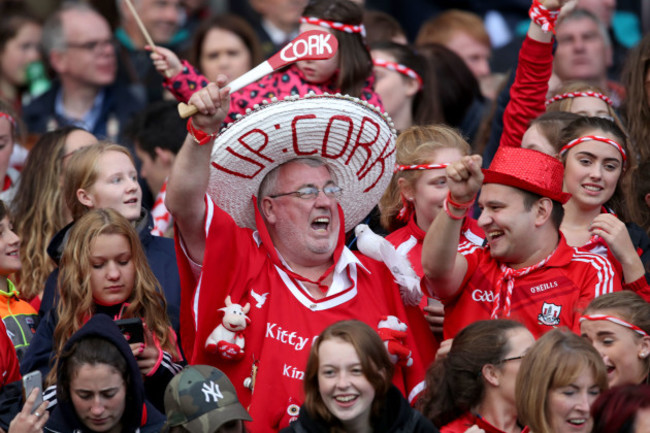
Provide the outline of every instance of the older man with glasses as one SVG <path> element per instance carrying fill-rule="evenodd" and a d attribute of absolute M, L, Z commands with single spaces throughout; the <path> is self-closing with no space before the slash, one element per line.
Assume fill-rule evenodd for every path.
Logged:
<path fill-rule="evenodd" d="M 56 74 L 56 79 L 52 88 L 25 107 L 23 117 L 30 133 L 41 133 L 67 125 L 74 125 L 83 128 L 100 138 L 118 140 L 125 122 L 143 107 L 143 102 L 125 88 L 115 84 L 117 65 L 115 46 L 112 32 L 106 19 L 88 5 L 81 3 L 64 3 L 46 22 L 43 29 L 42 42 L 47 61 Z"/>
<path fill-rule="evenodd" d="M 436 344 L 417 305 L 422 294 L 416 286 L 417 298 L 412 304 L 385 264 L 351 251 L 344 246 L 345 235 L 373 209 L 390 179 L 394 163 L 394 126 L 379 110 L 352 97 L 328 95 L 289 98 L 261 104 L 219 133 L 228 109 L 227 91 L 212 83 L 189 99 L 200 111 L 188 123 L 188 135 L 176 159 L 168 184 L 166 203 L 176 222 L 179 266 L 182 276 L 181 333 L 184 349 L 192 363 L 214 365 L 223 370 L 237 387 L 238 396 L 253 418 L 249 431 L 272 432 L 285 427 L 296 418 L 303 399 L 302 381 L 312 341 L 327 326 L 337 321 L 356 318 L 376 329 L 396 361 L 394 382 L 413 403 L 422 389 L 425 369 L 433 359 Z M 233 341 L 208 339 L 214 329 L 228 325 L 214 312 L 239 303 L 247 318 L 247 325 Z M 351 408 L 356 402 L 351 393 L 344 404 Z M 223 75 L 218 85 L 225 85 Z"/>

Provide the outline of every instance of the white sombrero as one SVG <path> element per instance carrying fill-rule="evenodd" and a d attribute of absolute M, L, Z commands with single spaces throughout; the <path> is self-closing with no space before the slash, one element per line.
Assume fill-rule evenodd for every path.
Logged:
<path fill-rule="evenodd" d="M 346 231 L 351 230 L 364 218 L 379 201 L 392 176 L 395 156 L 395 132 L 392 120 L 378 108 L 354 97 L 338 95 L 317 95 L 311 94 L 304 97 L 288 97 L 280 101 L 274 98 L 271 102 L 257 105 L 220 132 L 214 142 L 211 158 L 211 171 L 208 193 L 219 207 L 229 213 L 240 227 L 256 228 L 252 197 L 257 195 L 260 183 L 269 171 L 281 164 L 299 157 L 316 157 L 326 161 L 337 184 L 344 189 L 339 202 L 344 210 Z"/>

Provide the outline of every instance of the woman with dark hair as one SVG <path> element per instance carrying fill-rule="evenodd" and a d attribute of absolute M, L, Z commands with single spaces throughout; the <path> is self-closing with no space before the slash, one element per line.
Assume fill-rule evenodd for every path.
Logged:
<path fill-rule="evenodd" d="M 305 371 L 304 379 L 305 401 L 299 412 L 298 419 L 281 432 L 286 433 L 301 433 L 340 432 L 351 433 L 394 432 L 415 433 L 437 432 L 436 428 L 420 413 L 411 407 L 396 387 L 391 384 L 393 367 L 383 342 L 374 329 L 364 323 L 356 320 L 348 320 L 335 323 L 326 328 L 318 337 L 312 346 Z"/>
<path fill-rule="evenodd" d="M 452 51 L 440 44 L 427 44 L 417 47 L 418 52 L 428 59 L 430 73 L 436 77 L 436 86 L 434 94 L 438 97 L 440 109 L 444 116 L 444 122 L 448 125 L 459 129 L 471 144 L 477 132 L 482 119 L 488 108 L 488 101 L 483 98 L 478 82 L 470 70 L 459 56 Z"/>
<path fill-rule="evenodd" d="M 610 387 L 626 385 L 634 385 L 642 383 L 650 383 L 650 304 L 631 291 L 622 291 L 603 295 L 594 299 L 587 307 L 581 319 L 580 324 L 581 333 L 596 349 L 600 354 L 607 368 L 608 383 Z"/>
<path fill-rule="evenodd" d="M 622 81 L 626 90 L 626 96 L 621 107 L 621 114 L 631 141 L 634 147 L 639 153 L 641 161 L 650 159 L 650 147 L 647 142 L 650 132 L 650 89 L 647 84 L 650 77 L 650 34 L 647 34 L 634 49 L 629 52 L 622 76 Z"/>
<path fill-rule="evenodd" d="M 602 393 L 592 406 L 592 415 L 594 419 L 594 425 L 592 433 L 608 433 L 612 432 L 623 433 L 641 433 L 650 431 L 650 385 L 647 384 L 643 385 L 637 385 L 619 386 Z"/>
<path fill-rule="evenodd" d="M 159 432 L 164 422 L 164 418 L 145 398 L 144 386 L 138 364 L 128 343 L 118 328 L 108 315 L 97 314 L 68 339 L 56 362 L 57 385 L 56 390 L 57 403 L 44 429 L 45 432 L 115 432 L 136 433 Z"/>
<path fill-rule="evenodd" d="M 403 131 L 414 125 L 428 125 L 438 123 L 443 123 L 444 116 L 439 106 L 439 101 L 436 97 L 436 78 L 434 74 L 430 73 L 426 59 L 408 46 L 392 42 L 379 42 L 371 45 L 371 52 L 376 80 L 375 89 L 381 98 L 386 111 L 391 117 L 398 131 Z"/>
<path fill-rule="evenodd" d="M 617 276 L 624 283 L 625 288 L 637 291 L 647 287 L 645 266 L 650 262 L 650 240 L 641 228 L 632 223 L 627 224 L 617 216 L 625 216 L 625 208 L 623 190 L 626 172 L 630 165 L 630 153 L 628 149 L 626 135 L 610 120 L 598 117 L 580 117 L 568 125 L 563 131 L 559 139 L 561 148 L 559 154 L 565 168 L 564 175 L 564 190 L 573 195 L 564 206 L 565 213 L 560 228 L 569 245 L 605 256 L 611 261 Z"/>
<path fill-rule="evenodd" d="M 629 173 L 629 178 L 634 180 L 634 182 L 628 182 L 627 189 L 627 206 L 628 216 L 630 220 L 645 230 L 646 234 L 650 235 L 650 159 L 640 162 L 637 166 L 632 168 Z"/>
<path fill-rule="evenodd" d="M 29 11 L 23 2 L 15 1 L 2 1 L 0 5 L 0 54 L 0 97 L 12 104 L 15 111 L 20 112 L 22 104 L 22 94 L 27 82 L 27 67 L 30 63 L 40 59 L 39 47 L 41 36 L 41 24 L 38 18 Z"/>
<path fill-rule="evenodd" d="M 424 395 L 419 399 L 418 408 L 436 425 L 441 426 L 441 433 L 462 433 L 474 425 L 486 431 L 515 433 L 522 432 L 523 428 L 518 422 L 514 396 L 515 390 L 515 381 L 522 359 L 534 342 L 534 336 L 521 324 L 512 320 L 498 319 L 474 322 L 462 330 L 454 339 L 450 350 L 446 357 L 436 360 L 427 373 L 427 384 Z"/>
<path fill-rule="evenodd" d="M 562 130 L 570 123 L 580 117 L 580 115 L 564 111 L 555 111 L 545 113 L 532 120 L 522 138 L 521 147 L 536 150 L 554 156 L 558 155 L 560 148 L 559 143 Z"/>
<path fill-rule="evenodd" d="M 608 388 L 606 368 L 597 352 L 586 340 L 567 330 L 553 329 L 541 337 L 531 348 L 521 364 L 516 380 L 515 399 L 519 420 L 528 427 L 531 433 L 590 433 L 593 423 L 589 409 L 600 393 Z"/>

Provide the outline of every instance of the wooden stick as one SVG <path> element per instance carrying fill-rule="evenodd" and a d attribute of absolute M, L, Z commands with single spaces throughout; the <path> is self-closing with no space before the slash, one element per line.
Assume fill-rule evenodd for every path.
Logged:
<path fill-rule="evenodd" d="M 156 44 L 154 42 L 143 23 L 140 18 L 134 6 L 130 0 L 124 0 L 131 12 L 135 19 L 137 24 L 143 35 L 147 43 L 151 48 L 154 52 L 158 53 Z M 170 74 L 169 70 L 165 70 L 165 76 L 170 79 Z"/>

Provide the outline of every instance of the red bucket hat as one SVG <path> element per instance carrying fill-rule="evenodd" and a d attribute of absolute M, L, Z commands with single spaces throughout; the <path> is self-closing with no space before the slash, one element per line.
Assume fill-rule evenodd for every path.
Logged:
<path fill-rule="evenodd" d="M 571 194 L 562 191 L 564 170 L 562 163 L 556 158 L 536 150 L 503 146 L 497 151 L 488 169 L 483 169 L 484 177 L 483 184 L 492 183 L 501 184 L 517 188 L 550 198 L 564 204 L 571 198 Z"/>

